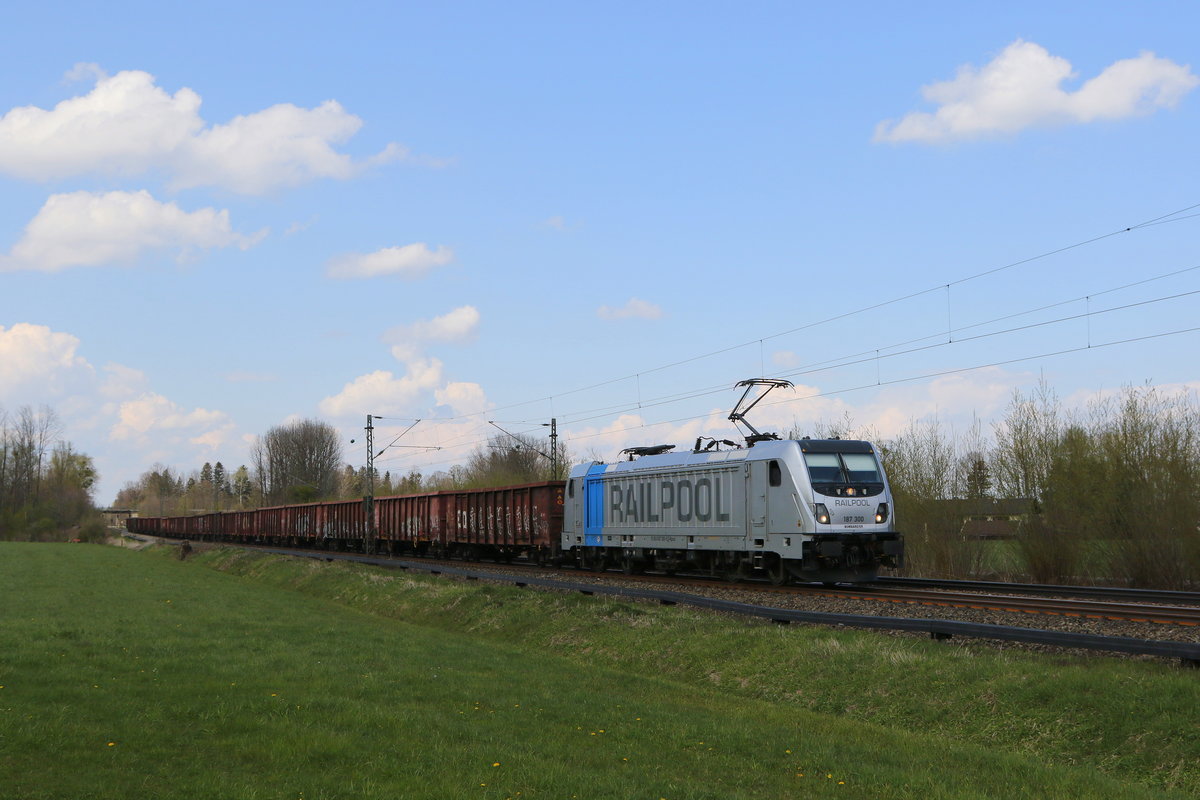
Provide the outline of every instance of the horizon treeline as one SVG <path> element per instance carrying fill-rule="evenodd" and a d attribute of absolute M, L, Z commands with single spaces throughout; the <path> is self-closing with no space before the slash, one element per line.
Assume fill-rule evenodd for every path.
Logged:
<path fill-rule="evenodd" d="M 1016 391 L 1003 417 L 993 424 L 990 437 L 979 423 L 958 434 L 935 422 L 914 422 L 897 437 L 881 442 L 882 455 L 894 495 L 898 526 L 906 535 L 906 573 L 932 577 L 1013 576 L 1042 583 L 1102 582 L 1140 587 L 1185 588 L 1196 585 L 1200 568 L 1200 413 L 1190 393 L 1167 394 L 1153 387 L 1128 387 L 1093 402 L 1082 412 L 1068 413 L 1052 390 L 1043 382 L 1027 394 Z M 971 535 L 968 520 L 997 514 L 1011 521 L 1010 534 L 1001 543 Z"/>

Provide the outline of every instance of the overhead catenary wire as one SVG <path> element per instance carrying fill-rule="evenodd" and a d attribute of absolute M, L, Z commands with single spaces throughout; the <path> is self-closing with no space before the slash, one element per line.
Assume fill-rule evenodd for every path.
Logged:
<path fill-rule="evenodd" d="M 788 398 L 762 404 L 768 406 L 788 404 L 821 397 L 826 397 L 888 385 L 895 385 L 1013 364 L 1038 359 L 1055 357 L 1083 351 L 1139 342 L 1200 331 L 1200 326 L 1186 328 L 1094 344 L 1022 356 L 980 364 L 925 373 L 872 383 L 813 393 L 799 398 Z M 569 441 L 576 441 L 619 432 L 642 429 L 703 419 L 711 415 L 706 413 L 643 424 L 623 429 L 613 429 L 565 438 Z"/>
<path fill-rule="evenodd" d="M 733 351 L 758 343 L 761 351 L 763 341 L 792 334 L 924 295 L 994 274 L 1058 254 L 1140 229 L 1198 218 L 1200 214 L 1185 214 L 1200 207 L 1199 203 L 1130 226 L 959 278 L 933 287 L 869 305 L 779 332 L 683 359 L 543 397 L 433 420 L 439 423 L 458 421 L 506 410 L 528 406 L 631 380 L 637 381 L 637 403 L 615 404 L 587 411 L 558 413 L 561 423 L 565 427 L 616 414 L 636 411 L 728 391 L 728 382 L 653 398 L 641 396 L 641 376 Z M 868 353 L 877 364 L 881 359 L 958 343 L 967 342 L 1082 318 L 1090 320 L 1092 315 L 1188 296 L 1191 292 L 1099 310 L 1090 309 L 1091 300 L 1099 296 L 1200 269 L 1199 265 L 1091 293 L 1080 297 L 1048 304 L 957 328 L 950 327 L 936 338 L 946 337 L 950 340 L 936 345 L 889 353 L 885 351 L 934 338 L 926 336 L 877 347 L 859 354 L 851 354 L 785 373 L 790 377 L 845 367 L 861 362 L 848 360 Z M 957 333 L 1080 301 L 1088 302 L 1089 307 L 1084 313 L 954 340 Z M 1083 347 L 995 362 L 991 364 L 964 368 L 968 370 L 1075 352 L 1088 347 Z M 880 380 L 878 374 L 873 387 L 912 381 L 948 373 L 931 373 L 923 376 L 910 376 L 893 380 Z M 1091 346 L 1102 347 L 1188 332 L 1194 329 L 1126 339 Z M 465 440 L 462 444 L 446 444 L 447 449 L 455 450 L 478 445 L 479 439 L 470 440 L 477 427 L 472 432 L 454 439 Z M 664 424 L 669 422 L 648 423 L 625 429 L 610 429 L 604 432 L 585 435 L 589 437 L 619 431 Z M 707 414 L 682 418 L 686 420 L 703 419 Z M 839 393 L 868 387 L 864 386 L 834 391 Z M 398 457 L 407 460 L 411 453 Z M 567 435 L 564 440 L 580 438 Z M 822 396 L 826 393 L 819 393 L 810 397 Z"/>
<path fill-rule="evenodd" d="M 639 380 L 643 376 L 724 354 L 764 341 L 779 338 L 903 302 L 982 278 L 1102 241 L 1150 227 L 1178 222 L 1199 217 L 1200 215 L 1185 213 L 1200 208 L 1200 202 L 1149 219 L 1041 253 L 967 275 L 950 281 L 810 322 L 785 330 L 675 361 L 546 396 L 444 418 L 440 422 L 492 414 L 497 412 L 546 402 L 555 397 L 561 398 L 630 380 Z"/>

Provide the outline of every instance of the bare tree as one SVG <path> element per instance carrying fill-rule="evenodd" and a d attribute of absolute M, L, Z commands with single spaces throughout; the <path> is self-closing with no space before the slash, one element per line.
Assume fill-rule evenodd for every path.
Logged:
<path fill-rule="evenodd" d="M 1017 498 L 1024 497 L 1041 501 L 1048 484 L 1051 466 L 1061 433 L 1059 402 L 1053 390 L 1042 380 L 1028 398 L 1015 391 L 1005 419 L 995 425 L 996 444 L 993 462 L 993 477 L 998 494 L 1003 497 Z"/>
<path fill-rule="evenodd" d="M 61 426 L 54 411 L 45 405 L 36 411 L 31 406 L 22 406 L 18 411 L 14 426 L 7 431 L 9 468 L 8 477 L 9 501 L 16 506 L 24 505 L 35 501 L 38 497 L 41 479 L 47 460 L 49 448 L 61 433 Z"/>
<path fill-rule="evenodd" d="M 337 491 L 338 470 L 342 460 L 342 447 L 339 434 L 332 426 L 317 420 L 302 420 L 272 428 L 263 436 L 258 438 L 252 449 L 251 458 L 266 503 L 305 502 L 335 496 Z"/>
<path fill-rule="evenodd" d="M 552 459 L 549 440 L 522 434 L 510 434 L 504 433 L 491 437 L 485 446 L 478 447 L 469 458 L 465 470 L 466 485 L 470 487 L 484 487 L 522 484 L 563 478 L 566 474 L 568 461 L 566 447 L 559 443 L 557 459 Z M 559 474 L 555 474 L 555 463 Z"/>

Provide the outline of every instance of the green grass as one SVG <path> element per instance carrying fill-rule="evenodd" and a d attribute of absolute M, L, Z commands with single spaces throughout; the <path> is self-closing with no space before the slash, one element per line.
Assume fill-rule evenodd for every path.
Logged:
<path fill-rule="evenodd" d="M 186 561 L 93 546 L 0 544 L 0 794 L 7 798 L 428 798 L 1029 797 L 1182 797 L 1197 790 L 1197 675 L 1159 663 L 1030 657 L 912 639 L 798 626 L 778 627 L 689 611 L 217 550 Z"/>

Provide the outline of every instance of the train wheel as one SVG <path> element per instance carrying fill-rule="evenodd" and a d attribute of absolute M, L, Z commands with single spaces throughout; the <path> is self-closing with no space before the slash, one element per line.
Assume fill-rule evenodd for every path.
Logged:
<path fill-rule="evenodd" d="M 737 583 L 744 581 L 748 576 L 748 571 L 745 562 L 739 559 L 726 569 L 724 577 L 730 582 Z"/>
<path fill-rule="evenodd" d="M 790 575 L 786 567 L 784 560 L 780 557 L 774 557 L 770 562 L 765 570 L 769 580 L 772 585 L 779 586 L 785 585 L 790 582 Z"/>

